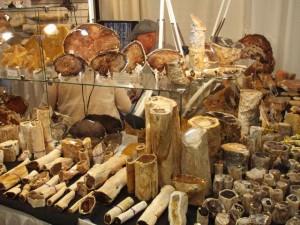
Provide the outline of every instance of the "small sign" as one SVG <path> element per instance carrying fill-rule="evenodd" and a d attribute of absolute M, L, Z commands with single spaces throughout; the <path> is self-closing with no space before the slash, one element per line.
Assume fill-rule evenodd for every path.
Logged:
<path fill-rule="evenodd" d="M 19 72 L 17 68 L 8 68 L 7 66 L 6 70 L 8 79 L 9 78 L 18 78 L 19 76 Z"/>

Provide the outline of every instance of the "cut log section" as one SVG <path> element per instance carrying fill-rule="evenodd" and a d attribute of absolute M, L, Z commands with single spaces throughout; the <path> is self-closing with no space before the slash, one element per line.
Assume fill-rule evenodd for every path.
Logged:
<path fill-rule="evenodd" d="M 108 205 L 112 203 L 112 202 L 117 196 L 120 192 L 123 187 L 126 186 L 127 182 L 126 169 L 125 167 L 121 169 L 117 172 L 117 173 L 108 179 L 104 184 L 104 185 L 99 188 L 99 189 L 95 191 L 94 195 L 96 198 L 97 202 L 98 202 L 104 205 Z"/>
<path fill-rule="evenodd" d="M 42 122 L 41 123 L 43 131 L 44 139 L 45 142 L 46 154 L 54 149 L 54 145 L 51 134 L 50 123 L 51 123 L 50 118 L 50 111 L 48 107 L 43 107 L 45 108 L 38 108 L 36 112 L 37 114 L 37 119 Z"/>
<path fill-rule="evenodd" d="M 135 196 L 140 200 L 144 200 L 146 201 L 152 199 L 150 198 L 155 198 L 158 192 L 158 172 L 157 157 L 153 154 L 145 154 L 136 159 L 134 164 L 135 174 Z"/>
<path fill-rule="evenodd" d="M 113 223 L 113 222 L 116 217 L 124 212 L 128 209 L 134 204 L 134 200 L 130 197 L 128 197 L 119 203 L 105 214 L 104 216 L 104 220 L 105 224 L 109 224 Z"/>
<path fill-rule="evenodd" d="M 207 131 L 207 136 L 208 148 L 209 156 L 210 170 L 213 171 L 214 163 L 218 160 L 218 156 L 220 148 L 221 143 L 220 130 L 221 129 L 220 124 L 217 118 L 215 118 L 207 116 L 197 116 L 188 120 L 188 125 L 191 127 L 197 127 L 208 130 Z"/>
<path fill-rule="evenodd" d="M 127 159 L 126 164 L 127 180 L 127 190 L 129 194 L 131 194 L 135 193 L 135 171 L 134 166 L 135 162 L 132 158 L 128 158 L 130 159 Z"/>
<path fill-rule="evenodd" d="M 258 121 L 259 115 L 258 117 L 259 112 L 259 108 L 260 102 L 263 96 L 262 92 L 256 90 L 248 89 L 241 89 L 240 92 L 240 99 L 238 113 L 238 118 L 240 122 L 241 126 L 241 136 L 243 136 L 249 134 L 249 132 L 250 126 L 254 126 L 258 125 Z"/>
<path fill-rule="evenodd" d="M 159 179 L 158 181 L 159 187 L 172 183 L 172 177 L 180 173 L 181 154 L 180 135 L 180 126 L 179 113 L 177 103 L 173 100 L 165 97 L 159 96 L 154 96 L 147 99 L 145 103 L 146 129 L 146 152 L 155 154 L 157 157 Z"/>
<path fill-rule="evenodd" d="M 9 124 L 0 127 L 0 143 L 10 140 L 19 140 L 19 135 L 18 126 L 13 124 Z"/>
<path fill-rule="evenodd" d="M 195 176 L 190 175 L 186 175 L 182 174 L 184 175 L 177 175 L 173 180 L 174 185 L 176 189 L 176 190 L 181 191 L 187 193 L 188 197 L 188 204 L 191 205 L 201 206 L 205 198 L 205 180 L 199 178 Z"/>
<path fill-rule="evenodd" d="M 174 186 L 168 185 L 164 185 L 166 186 L 162 187 L 160 192 L 147 208 L 138 220 L 136 225 L 152 225 L 156 224 L 157 220 L 162 214 L 167 207 L 169 203 L 169 200 L 171 195 L 175 190 Z"/>
<path fill-rule="evenodd" d="M 186 174 L 195 176 L 199 178 L 204 179 L 205 183 L 205 196 L 211 195 L 212 187 L 210 164 L 209 151 L 207 137 L 207 130 L 202 128 L 197 127 L 195 128 L 191 128 L 184 133 L 182 139 L 182 155 L 181 168 L 182 174 Z"/>
<path fill-rule="evenodd" d="M 245 174 L 248 169 L 248 166 L 250 154 L 248 149 L 247 149 L 245 145 L 237 143 L 226 143 L 228 144 L 224 144 L 221 146 L 223 150 L 223 158 L 226 169 L 227 168 L 232 165 L 239 166 L 241 166 L 243 171 L 243 174 Z"/>
<path fill-rule="evenodd" d="M 96 164 L 88 171 L 86 176 L 85 178 L 85 182 L 88 188 L 91 189 L 95 189 L 100 187 L 110 176 L 114 174 L 118 171 L 125 165 L 126 165 L 127 156 L 121 155 L 123 156 L 114 156 L 112 157 L 107 161 L 102 164 Z"/>
<path fill-rule="evenodd" d="M 286 144 L 280 142 L 272 141 L 266 141 L 263 145 L 263 151 L 267 154 L 269 155 L 270 159 L 269 164 L 269 168 L 273 168 L 272 167 L 276 159 L 281 156 L 285 159 L 287 160 L 289 157 L 290 150 L 290 146 Z"/>
<path fill-rule="evenodd" d="M 66 138 L 61 141 L 61 147 L 62 153 L 64 157 L 73 159 L 76 163 L 77 162 L 79 161 L 79 157 L 78 152 L 83 148 L 83 144 L 81 140 L 79 139 Z"/>
<path fill-rule="evenodd" d="M 125 223 L 128 220 L 132 218 L 137 214 L 143 210 L 147 207 L 147 202 L 143 201 L 140 202 L 127 210 L 127 211 L 121 214 L 116 217 L 114 223 L 118 225 Z"/>
<path fill-rule="evenodd" d="M 239 142 L 240 140 L 241 131 L 241 127 L 238 119 L 233 115 L 228 113 L 214 111 L 210 111 L 205 114 L 211 117 L 217 118 L 220 123 L 221 128 L 220 130 L 221 140 L 221 144 L 236 142 Z"/>
<path fill-rule="evenodd" d="M 185 192 L 175 191 L 171 194 L 168 209 L 168 218 L 170 225 L 186 225 L 187 221 L 186 219 L 186 215 L 188 207 L 188 197 L 186 193 Z"/>
<path fill-rule="evenodd" d="M 292 127 L 292 133 L 293 135 L 300 134 L 300 125 L 299 127 L 300 121 L 300 116 L 299 114 L 289 113 L 287 112 L 285 115 L 284 122 L 290 124 Z"/>

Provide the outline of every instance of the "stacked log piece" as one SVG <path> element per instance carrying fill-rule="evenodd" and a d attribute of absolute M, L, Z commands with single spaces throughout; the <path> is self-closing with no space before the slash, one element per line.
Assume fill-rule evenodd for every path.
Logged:
<path fill-rule="evenodd" d="M 146 129 L 146 152 L 151 154 L 155 154 L 157 158 L 159 179 L 158 181 L 159 187 L 161 187 L 167 184 L 172 184 L 172 177 L 173 177 L 180 173 L 181 154 L 180 135 L 180 126 L 179 113 L 177 103 L 173 100 L 165 97 L 159 96 L 154 96 L 147 99 L 145 103 Z"/>
<path fill-rule="evenodd" d="M 188 120 L 188 125 L 191 127 L 198 127 L 207 130 L 207 138 L 208 146 L 209 158 L 210 170 L 213 171 L 214 164 L 218 159 L 221 143 L 220 129 L 221 129 L 218 119 L 212 117 L 206 116 L 197 116 Z"/>

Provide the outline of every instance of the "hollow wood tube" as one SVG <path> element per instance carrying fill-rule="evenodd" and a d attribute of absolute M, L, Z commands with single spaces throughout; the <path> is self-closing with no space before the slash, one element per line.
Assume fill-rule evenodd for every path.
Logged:
<path fill-rule="evenodd" d="M 185 154 L 182 154 L 181 168 L 182 174 L 192 175 L 205 180 L 205 196 L 211 195 L 212 189 L 211 171 L 210 162 L 210 150 L 208 146 L 208 139 L 207 130 L 199 127 L 192 127 L 186 131 L 183 135 L 182 140 L 182 150 Z"/>
<path fill-rule="evenodd" d="M 25 184 L 19 196 L 19 198 L 22 202 L 26 202 L 28 194 L 29 194 L 31 187 L 29 184 Z"/>
<path fill-rule="evenodd" d="M 127 179 L 127 190 L 129 194 L 131 194 L 135 193 L 135 171 L 134 166 L 135 162 L 132 158 L 128 158 L 126 161 L 126 165 Z"/>
<path fill-rule="evenodd" d="M 85 181 L 88 188 L 91 189 L 95 189 L 100 187 L 108 178 L 110 176 L 115 173 L 123 167 L 126 163 L 127 156 L 113 156 L 107 161 L 102 164 L 98 165 L 96 164 L 87 172 Z"/>
<path fill-rule="evenodd" d="M 113 223 L 114 219 L 118 216 L 123 213 L 128 209 L 134 204 L 134 200 L 130 197 L 128 197 L 122 201 L 115 206 L 104 215 L 104 220 L 105 224 L 109 224 Z"/>
<path fill-rule="evenodd" d="M 57 147 L 46 155 L 43 156 L 33 161 L 32 161 L 26 165 L 27 169 L 30 171 L 35 170 L 40 171 L 43 167 L 46 164 L 51 162 L 57 158 L 61 156 L 61 147 L 59 146 Z"/>
<path fill-rule="evenodd" d="M 168 185 L 164 185 L 166 186 L 162 187 L 160 193 L 155 197 L 151 203 L 146 209 L 137 222 L 137 225 L 154 225 L 157 221 L 157 220 L 162 214 L 167 207 L 169 203 L 169 200 L 171 195 L 175 190 L 174 186 Z"/>
<path fill-rule="evenodd" d="M 84 198 L 86 198 L 93 195 L 94 193 L 94 191 L 92 191 L 85 196 L 80 199 L 71 206 L 68 210 L 69 213 L 72 214 L 76 212 L 78 210 L 79 210 L 80 203 L 86 199 Z"/>
<path fill-rule="evenodd" d="M 111 177 L 105 182 L 103 186 L 96 190 L 94 194 L 98 203 L 99 201 L 101 204 L 108 205 L 115 199 L 120 192 L 123 187 L 127 184 L 127 178 L 126 169 L 125 167 L 121 169 L 120 169 L 116 174 Z"/>
<path fill-rule="evenodd" d="M 48 199 L 46 203 L 48 207 L 49 206 L 52 206 L 65 192 L 67 188 L 65 185 L 64 187 L 63 187 L 57 192 Z"/>
<path fill-rule="evenodd" d="M 118 225 L 125 223 L 128 220 L 132 218 L 137 214 L 143 210 L 147 207 L 147 202 L 143 201 L 142 201 L 130 208 L 128 210 L 121 214 L 116 217 L 114 223 Z"/>
<path fill-rule="evenodd" d="M 82 214 L 88 214 L 92 212 L 95 206 L 96 202 L 96 200 L 94 196 L 92 195 L 87 197 L 82 201 L 80 202 L 79 207 L 79 213 Z"/>
<path fill-rule="evenodd" d="M 157 195 L 158 191 L 158 178 L 157 157 L 153 154 L 145 154 L 136 159 L 135 162 L 134 166 L 135 170 L 135 195 L 139 200 L 143 200 L 145 201 L 149 200 Z"/>
<path fill-rule="evenodd" d="M 61 212 L 66 208 L 67 208 L 72 199 L 74 199 L 75 195 L 75 191 L 72 191 L 67 194 L 54 205 L 54 207 L 57 211 Z"/>

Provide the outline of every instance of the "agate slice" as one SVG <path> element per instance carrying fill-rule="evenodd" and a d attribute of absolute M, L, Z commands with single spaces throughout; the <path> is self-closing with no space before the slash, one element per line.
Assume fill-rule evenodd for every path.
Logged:
<path fill-rule="evenodd" d="M 84 60 L 79 57 L 72 54 L 64 54 L 66 55 L 62 55 L 56 58 L 53 63 L 55 71 L 63 76 L 76 76 L 83 72 L 85 69 L 85 64 Z"/>
<path fill-rule="evenodd" d="M 98 54 L 91 62 L 91 67 L 101 75 L 103 76 L 107 76 L 109 74 L 107 73 L 119 72 L 123 71 L 127 64 L 127 58 L 125 54 L 119 52 L 113 51 L 106 51 Z"/>

